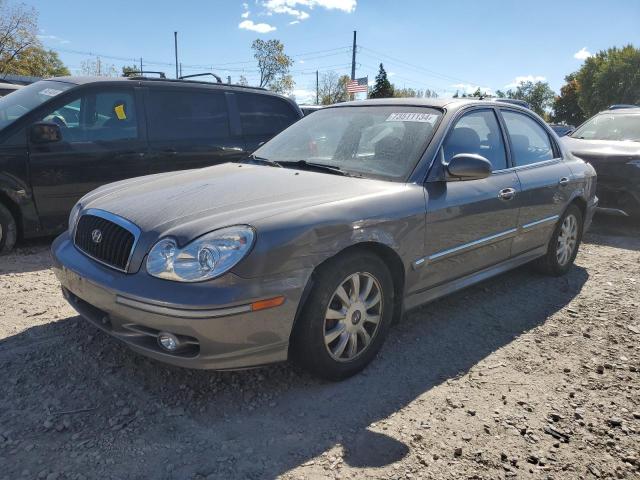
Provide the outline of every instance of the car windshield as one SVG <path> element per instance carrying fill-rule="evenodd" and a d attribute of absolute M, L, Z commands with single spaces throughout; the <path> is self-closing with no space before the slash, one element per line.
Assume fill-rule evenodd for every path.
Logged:
<path fill-rule="evenodd" d="M 621 114 L 599 114 L 589 120 L 571 135 L 574 138 L 590 140 L 606 140 L 629 141 L 640 142 L 640 113 Z"/>
<path fill-rule="evenodd" d="M 74 85 L 55 81 L 40 81 L 22 88 L 4 97 L 0 98 L 0 130 L 51 98 L 67 90 Z"/>
<path fill-rule="evenodd" d="M 321 109 L 295 123 L 255 152 L 256 157 L 277 162 L 286 167 L 301 168 L 310 164 L 331 167 L 345 174 L 395 181 L 405 181 L 420 158 L 432 136 L 442 112 L 432 108 L 405 106 L 360 106 Z"/>

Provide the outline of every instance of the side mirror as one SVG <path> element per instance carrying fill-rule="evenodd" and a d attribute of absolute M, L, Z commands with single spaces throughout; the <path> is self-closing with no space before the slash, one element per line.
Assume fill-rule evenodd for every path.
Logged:
<path fill-rule="evenodd" d="M 567 136 L 572 134 L 575 130 L 576 129 L 570 129 L 568 130 L 561 135 L 562 136 Z"/>
<path fill-rule="evenodd" d="M 491 175 L 492 167 L 491 163 L 481 155 L 462 153 L 454 156 L 446 166 L 447 176 L 447 180 L 473 180 L 486 178 Z"/>
<path fill-rule="evenodd" d="M 51 122 L 38 122 L 30 126 L 30 139 L 33 144 L 45 144 L 58 142 L 62 140 L 62 132 L 59 125 Z"/>

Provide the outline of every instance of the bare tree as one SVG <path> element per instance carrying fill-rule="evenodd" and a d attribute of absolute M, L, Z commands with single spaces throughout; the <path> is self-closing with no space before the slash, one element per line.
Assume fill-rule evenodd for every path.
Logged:
<path fill-rule="evenodd" d="M 4 0 L 0 0 L 0 74 L 7 73 L 12 64 L 19 56 L 24 51 L 34 46 L 41 46 L 36 36 L 37 30 L 37 12 L 32 8 L 28 8 L 24 4 L 10 5 Z"/>
<path fill-rule="evenodd" d="M 113 77 L 118 76 L 118 71 L 114 65 L 110 64 L 103 63 L 100 58 L 101 57 L 96 57 L 96 60 L 89 59 L 81 62 L 81 71 L 82 75 L 91 76 L 98 76 Z"/>
<path fill-rule="evenodd" d="M 340 76 L 335 71 L 329 71 L 322 75 L 319 86 L 319 97 L 321 105 L 328 105 L 349 100 L 349 95 L 346 88 L 350 78 L 349 76 L 345 75 Z"/>

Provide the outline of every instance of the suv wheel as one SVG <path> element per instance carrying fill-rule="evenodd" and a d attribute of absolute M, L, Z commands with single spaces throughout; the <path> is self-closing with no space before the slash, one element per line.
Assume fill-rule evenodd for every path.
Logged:
<path fill-rule="evenodd" d="M 570 205 L 560 219 L 551 238 L 546 255 L 537 261 L 537 265 L 542 272 L 552 275 L 557 276 L 566 274 L 572 266 L 578 251 L 582 236 L 583 224 L 582 214 L 579 208 L 575 205 Z"/>
<path fill-rule="evenodd" d="M 341 256 L 322 266 L 317 273 L 315 284 L 297 320 L 292 337 L 292 358 L 299 364 L 316 375 L 331 380 L 340 380 L 353 375 L 361 370 L 375 357 L 383 342 L 393 318 L 393 282 L 389 270 L 380 258 L 370 253 L 364 252 Z"/>
<path fill-rule="evenodd" d="M 16 222 L 11 213 L 4 205 L 0 204 L 0 256 L 9 253 L 13 248 L 16 242 L 17 234 Z"/>

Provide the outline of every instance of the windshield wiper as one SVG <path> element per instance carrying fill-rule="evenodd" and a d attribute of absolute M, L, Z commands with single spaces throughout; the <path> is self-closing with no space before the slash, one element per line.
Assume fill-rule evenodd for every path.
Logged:
<path fill-rule="evenodd" d="M 297 167 L 302 169 L 313 170 L 317 170 L 337 175 L 346 176 L 350 176 L 350 174 L 340 169 L 340 167 L 333 165 L 329 165 L 318 163 L 313 162 L 309 162 L 305 160 L 298 160 L 296 161 L 283 161 L 279 162 L 281 166 L 290 167 Z"/>
<path fill-rule="evenodd" d="M 279 168 L 282 168 L 282 165 L 278 162 L 262 157 L 257 156 L 252 154 L 239 161 L 241 163 L 257 163 Z"/>

